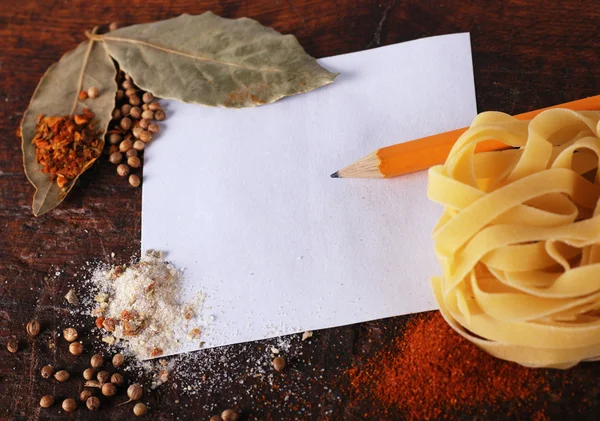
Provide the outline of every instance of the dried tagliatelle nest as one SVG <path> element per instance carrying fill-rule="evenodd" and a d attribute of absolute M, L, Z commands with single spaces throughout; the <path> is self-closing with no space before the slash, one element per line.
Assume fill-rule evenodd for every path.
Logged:
<path fill-rule="evenodd" d="M 433 288 L 443 316 L 456 331 L 494 356 L 532 367 L 569 368 L 581 362 L 600 359 L 600 178 L 598 171 L 600 151 L 600 112 L 577 112 L 564 109 L 554 109 L 543 112 L 530 121 L 521 121 L 502 113 L 489 112 L 478 115 L 453 148 L 445 164 L 429 169 L 429 198 L 445 207 L 433 235 L 435 250 L 443 269 L 443 277 L 433 278 Z M 475 154 L 476 144 L 487 140 L 503 141 L 511 149 Z"/>
<path fill-rule="evenodd" d="M 181 348 L 183 342 L 195 342 L 199 344 L 202 331 L 201 316 L 204 294 L 197 294 L 192 303 L 183 303 L 182 298 L 182 271 L 177 269 L 174 265 L 163 260 L 161 252 L 149 251 L 140 261 L 127 266 L 116 266 L 108 268 L 98 268 L 92 275 L 91 281 L 99 290 L 94 299 L 96 303 L 91 313 L 95 318 L 96 327 L 103 332 L 103 341 L 110 345 L 118 345 L 132 353 L 140 359 L 147 359 L 174 352 Z"/>

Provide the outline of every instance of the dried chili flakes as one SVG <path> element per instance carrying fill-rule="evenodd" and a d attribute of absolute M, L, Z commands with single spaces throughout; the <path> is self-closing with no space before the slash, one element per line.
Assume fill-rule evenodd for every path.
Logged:
<path fill-rule="evenodd" d="M 42 172 L 49 174 L 51 179 L 56 181 L 59 187 L 63 188 L 85 170 L 94 160 L 100 156 L 103 146 L 99 137 L 99 132 L 96 128 L 95 115 L 88 109 L 84 109 L 83 114 L 71 116 L 58 116 L 48 117 L 41 114 L 38 118 L 35 134 L 32 142 L 36 147 L 36 162 L 42 166 Z"/>

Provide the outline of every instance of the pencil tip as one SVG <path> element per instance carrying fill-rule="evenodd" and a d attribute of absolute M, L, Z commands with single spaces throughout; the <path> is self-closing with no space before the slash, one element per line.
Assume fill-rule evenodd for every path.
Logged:
<path fill-rule="evenodd" d="M 336 172 L 335 172 L 329 176 L 332 178 L 339 178 L 339 174 L 337 170 Z"/>

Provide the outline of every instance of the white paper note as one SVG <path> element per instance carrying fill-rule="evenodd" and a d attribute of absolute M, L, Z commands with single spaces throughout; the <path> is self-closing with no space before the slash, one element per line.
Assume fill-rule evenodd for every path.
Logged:
<path fill-rule="evenodd" d="M 189 298 L 197 291 L 207 292 L 206 307 L 214 317 L 202 336 L 206 347 L 230 344 L 435 309 L 429 278 L 440 271 L 432 250 L 430 234 L 441 209 L 426 199 L 426 172 L 388 180 L 331 179 L 329 174 L 383 146 L 466 126 L 476 113 L 469 34 L 456 34 L 425 39 L 318 60 L 328 70 L 342 73 L 333 84 L 309 93 L 288 98 L 271 105 L 242 110 L 211 108 L 166 100 L 168 118 L 161 134 L 146 151 L 143 192 L 142 248 L 165 250 L 169 260 L 185 270 Z M 181 352 L 199 348 L 184 341 Z"/>

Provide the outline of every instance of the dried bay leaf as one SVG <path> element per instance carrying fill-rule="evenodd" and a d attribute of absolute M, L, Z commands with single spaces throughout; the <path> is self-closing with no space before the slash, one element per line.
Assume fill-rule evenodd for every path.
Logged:
<path fill-rule="evenodd" d="M 249 18 L 233 19 L 222 18 L 210 12 L 194 16 L 185 14 L 172 19 L 122 28 L 101 36 L 109 53 L 125 72 L 130 74 L 137 85 L 159 97 L 212 106 L 241 108 L 255 106 L 273 102 L 283 97 L 312 90 L 332 82 L 337 75 L 326 70 L 307 54 L 293 35 L 284 35 Z"/>
<path fill-rule="evenodd" d="M 27 177 L 36 189 L 32 206 L 34 215 L 39 216 L 59 205 L 64 199 L 75 183 L 76 179 L 72 180 L 64 189 L 59 188 L 56 182 L 51 181 L 49 175 L 41 171 L 41 166 L 36 161 L 36 147 L 32 143 L 35 132 L 38 115 L 59 116 L 81 114 L 84 108 L 88 108 L 93 112 L 98 123 L 96 127 L 103 146 L 105 133 L 109 123 L 115 102 L 116 82 L 116 67 L 101 43 L 96 41 L 86 41 L 65 55 L 48 69 L 40 81 L 34 93 L 29 106 L 23 117 L 21 124 L 21 132 L 24 167 Z M 95 86 L 100 90 L 100 96 L 95 99 L 78 100 L 80 90 Z M 91 167 L 92 161 L 85 168 Z"/>

